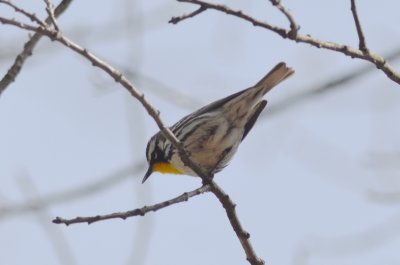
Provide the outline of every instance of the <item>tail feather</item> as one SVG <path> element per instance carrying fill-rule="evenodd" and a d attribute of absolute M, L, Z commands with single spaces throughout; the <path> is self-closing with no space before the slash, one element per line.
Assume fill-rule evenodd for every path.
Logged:
<path fill-rule="evenodd" d="M 207 105 L 193 113 L 183 118 L 179 123 L 182 124 L 178 127 L 180 127 L 188 121 L 191 117 L 195 117 L 204 114 L 204 113 L 213 111 L 216 109 L 222 108 L 229 109 L 234 106 L 240 101 L 244 98 L 248 98 L 248 100 L 251 104 L 257 101 L 270 90 L 275 86 L 293 74 L 294 72 L 291 68 L 287 67 L 284 62 L 280 62 L 265 76 L 254 86 L 235 93 L 226 97 L 211 103 Z M 263 89 L 257 89 L 261 87 Z"/>
<path fill-rule="evenodd" d="M 294 70 L 286 66 L 287 65 L 283 62 L 278 63 L 273 69 L 258 82 L 254 87 L 263 87 L 262 92 L 263 96 L 275 86 L 289 77 L 294 73 Z"/>

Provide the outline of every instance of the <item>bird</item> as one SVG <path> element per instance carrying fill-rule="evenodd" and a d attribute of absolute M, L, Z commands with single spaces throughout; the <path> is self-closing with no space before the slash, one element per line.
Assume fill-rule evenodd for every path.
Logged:
<path fill-rule="evenodd" d="M 208 176 L 212 177 L 226 166 L 236 152 L 241 142 L 245 139 L 249 132 L 253 127 L 259 116 L 267 104 L 267 100 L 263 99 L 263 96 L 274 87 L 292 75 L 294 70 L 286 66 L 285 62 L 280 62 L 257 83 L 253 86 L 235 93 L 211 103 L 184 117 L 169 128 L 179 141 L 187 153 L 191 161 L 195 164 Z M 143 178 L 142 183 L 146 181 L 153 172 L 176 174 L 182 174 L 192 176 L 198 176 L 192 169 L 183 162 L 176 147 L 160 131 L 150 138 L 146 148 L 146 156 L 148 163 L 148 169 Z"/>

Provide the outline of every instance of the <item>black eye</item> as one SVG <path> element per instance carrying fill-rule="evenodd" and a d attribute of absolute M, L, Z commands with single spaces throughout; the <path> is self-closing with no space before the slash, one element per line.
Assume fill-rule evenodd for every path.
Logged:
<path fill-rule="evenodd" d="M 151 160 L 154 162 L 158 162 L 166 160 L 164 158 L 164 154 L 163 150 L 158 147 L 156 147 L 151 154 Z"/>

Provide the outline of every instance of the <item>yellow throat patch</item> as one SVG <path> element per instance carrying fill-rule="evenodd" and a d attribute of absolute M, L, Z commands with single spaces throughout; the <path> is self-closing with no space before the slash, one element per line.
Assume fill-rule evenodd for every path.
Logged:
<path fill-rule="evenodd" d="M 165 162 L 155 162 L 152 167 L 153 171 L 156 171 L 162 173 L 178 174 L 182 174 L 182 172 L 175 168 L 172 164 Z"/>

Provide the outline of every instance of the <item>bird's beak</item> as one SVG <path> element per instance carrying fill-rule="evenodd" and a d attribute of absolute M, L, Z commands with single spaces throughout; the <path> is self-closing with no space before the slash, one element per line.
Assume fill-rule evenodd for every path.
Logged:
<path fill-rule="evenodd" d="M 143 184 L 150 176 L 153 172 L 152 165 L 150 164 L 148 169 L 143 178 L 142 183 Z"/>

